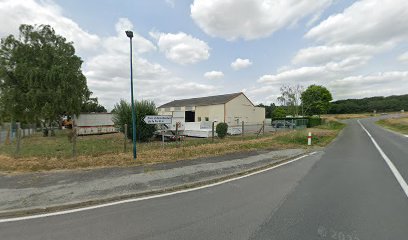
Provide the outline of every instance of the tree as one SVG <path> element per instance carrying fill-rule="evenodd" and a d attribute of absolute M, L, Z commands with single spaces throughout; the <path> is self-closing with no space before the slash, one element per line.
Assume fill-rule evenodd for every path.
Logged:
<path fill-rule="evenodd" d="M 304 87 L 300 85 L 291 86 L 289 85 L 284 85 L 280 88 L 281 94 L 277 99 L 281 104 L 283 106 L 287 107 L 287 113 L 292 115 L 293 116 L 298 116 L 300 111 L 299 110 L 300 105 L 301 101 L 301 95 L 304 90 Z"/>
<path fill-rule="evenodd" d="M 19 27 L 20 33 L 18 38 L 11 35 L 1 40 L 0 53 L 0 108 L 3 114 L 16 121 L 25 122 L 35 122 L 42 121 L 45 126 L 49 126 L 60 119 L 63 114 L 71 115 L 79 114 L 83 103 L 89 98 L 90 91 L 89 91 L 86 83 L 86 79 L 81 70 L 82 61 L 81 58 L 75 55 L 75 50 L 72 42 L 68 42 L 65 38 L 55 33 L 54 29 L 47 25 L 32 26 L 23 24 Z"/>
<path fill-rule="evenodd" d="M 90 98 L 82 104 L 81 108 L 81 112 L 107 112 L 106 108 L 98 103 L 98 98 L 96 97 L 94 98 Z"/>
<path fill-rule="evenodd" d="M 153 101 L 143 100 L 141 101 L 135 101 L 136 119 L 136 135 L 138 141 L 148 141 L 153 135 L 156 129 L 156 126 L 147 124 L 143 120 L 146 115 L 157 115 L 156 107 Z M 132 139 L 133 130 L 132 119 L 132 111 L 131 104 L 125 101 L 126 100 L 121 100 L 119 103 L 115 104 L 114 108 L 112 112 L 114 114 L 113 119 L 114 123 L 118 126 L 121 132 L 124 132 L 124 126 L 126 123 L 128 127 L 127 132 L 127 138 Z"/>
<path fill-rule="evenodd" d="M 332 96 L 329 90 L 326 88 L 322 86 L 316 85 L 311 85 L 302 93 L 301 97 L 302 103 L 304 107 L 305 112 L 309 115 L 320 115 L 325 113 L 329 110 L 330 106 L 330 101 L 332 101 Z"/>
<path fill-rule="evenodd" d="M 276 107 L 273 111 L 271 115 L 271 117 L 272 119 L 277 118 L 285 118 L 287 114 L 287 113 L 284 107 Z"/>

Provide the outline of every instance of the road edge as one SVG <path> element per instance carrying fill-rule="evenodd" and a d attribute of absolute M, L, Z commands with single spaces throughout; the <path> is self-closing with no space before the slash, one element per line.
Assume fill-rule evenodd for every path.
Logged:
<path fill-rule="evenodd" d="M 228 181 L 232 181 L 237 178 L 249 176 L 266 171 L 271 170 L 280 165 L 285 165 L 293 161 L 298 160 L 313 155 L 318 152 L 323 152 L 320 150 L 311 149 L 304 153 L 291 157 L 282 159 L 278 161 L 264 165 L 248 169 L 244 171 L 238 172 L 224 176 L 215 178 L 208 180 L 200 181 L 179 185 L 174 187 L 152 190 L 138 193 L 121 195 L 113 197 L 94 200 L 51 206 L 44 208 L 37 208 L 18 210 L 8 210 L 0 212 L 0 223 L 4 222 L 8 222 L 15 218 L 20 218 L 33 216 L 34 217 L 38 215 L 55 213 L 89 207 L 106 204 L 110 204 L 127 200 L 146 197 L 150 197 L 152 198 L 157 195 L 176 193 L 180 191 L 193 190 L 196 188 L 204 188 L 204 187 L 222 183 Z"/>

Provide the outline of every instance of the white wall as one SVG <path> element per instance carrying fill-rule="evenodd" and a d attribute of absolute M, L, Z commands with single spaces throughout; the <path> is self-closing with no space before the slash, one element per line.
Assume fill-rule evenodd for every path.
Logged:
<path fill-rule="evenodd" d="M 208 121 L 214 121 L 223 122 L 224 120 L 224 104 L 218 104 L 220 105 L 200 106 L 196 106 L 195 115 L 195 121 L 197 122 L 199 121 L 198 118 L 201 117 L 201 121 L 206 121 L 205 117 L 209 117 Z"/>
<path fill-rule="evenodd" d="M 226 118 L 225 120 L 230 126 L 242 124 L 242 120 L 247 124 L 262 124 L 265 118 L 265 109 L 260 107 L 256 107 L 242 94 L 237 97 L 226 103 Z"/>

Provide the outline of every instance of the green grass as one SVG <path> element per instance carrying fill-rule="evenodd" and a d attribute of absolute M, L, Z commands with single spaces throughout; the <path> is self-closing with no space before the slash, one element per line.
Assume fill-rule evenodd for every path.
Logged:
<path fill-rule="evenodd" d="M 295 144 L 301 146 L 307 145 L 307 137 L 309 132 L 313 133 L 312 134 L 312 145 L 324 146 L 330 143 L 345 126 L 345 124 L 335 121 L 328 121 L 324 124 L 310 129 L 305 129 L 303 130 L 290 132 L 289 134 L 277 137 L 277 141 L 284 144 Z"/>
<path fill-rule="evenodd" d="M 42 137 L 40 133 L 21 139 L 21 153 L 15 157 L 15 143 L 0 146 L 0 171 L 15 172 L 38 171 L 44 171 L 56 169 L 71 169 L 95 167 L 126 166 L 144 165 L 205 157 L 217 156 L 236 152 L 251 151 L 259 149 L 268 149 L 307 148 L 307 131 L 313 131 L 313 146 L 323 146 L 331 142 L 344 125 L 335 123 L 331 123 L 315 128 L 288 132 L 268 133 L 258 137 L 254 135 L 236 136 L 228 136 L 224 139 L 188 139 L 182 142 L 167 142 L 162 146 L 160 140 L 147 143 L 138 143 L 138 157 L 136 162 L 132 158 L 132 142 L 127 140 L 127 151 L 123 153 L 124 137 L 122 133 L 114 134 L 78 137 L 77 142 L 77 157 L 72 159 L 72 143 L 68 142 L 67 131 L 57 131 L 55 137 Z"/>

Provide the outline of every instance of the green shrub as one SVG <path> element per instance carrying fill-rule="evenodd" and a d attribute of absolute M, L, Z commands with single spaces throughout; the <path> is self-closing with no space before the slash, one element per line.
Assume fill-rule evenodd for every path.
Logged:
<path fill-rule="evenodd" d="M 322 119 L 318 117 L 310 117 L 308 122 L 308 126 L 307 127 L 309 128 L 321 125 L 322 123 Z"/>
<path fill-rule="evenodd" d="M 226 123 L 218 123 L 216 127 L 216 132 L 218 136 L 218 137 L 222 139 L 223 138 L 227 135 L 228 128 L 228 124 Z"/>
<path fill-rule="evenodd" d="M 153 101 L 141 100 L 143 101 L 135 101 L 136 119 L 136 136 L 138 141 L 148 141 L 153 135 L 156 129 L 156 125 L 152 125 L 146 124 L 143 120 L 146 115 L 157 115 L 156 107 Z M 118 126 L 121 132 L 124 132 L 124 125 L 126 124 L 128 125 L 127 134 L 128 139 L 132 139 L 133 126 L 132 125 L 132 111 L 131 104 L 123 100 L 122 99 L 119 103 L 115 104 L 114 108 L 112 112 L 114 114 L 113 119 L 114 123 Z"/>

